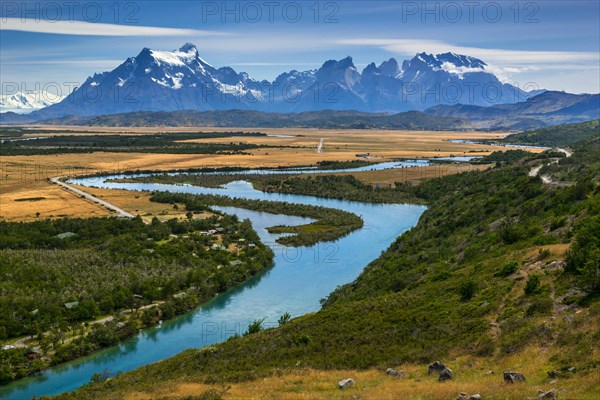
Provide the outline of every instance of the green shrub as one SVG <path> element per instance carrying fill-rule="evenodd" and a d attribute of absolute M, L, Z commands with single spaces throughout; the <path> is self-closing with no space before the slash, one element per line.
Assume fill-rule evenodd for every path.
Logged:
<path fill-rule="evenodd" d="M 526 311 L 526 315 L 530 317 L 536 315 L 547 315 L 551 312 L 553 305 L 552 299 L 548 298 L 538 299 L 534 300 L 532 304 L 528 307 Z"/>
<path fill-rule="evenodd" d="M 302 335 L 296 335 L 294 338 L 294 343 L 297 345 L 308 345 L 310 342 L 311 341 L 309 336 L 304 334 Z"/>
<path fill-rule="evenodd" d="M 550 226 L 550 230 L 553 231 L 562 227 L 565 226 L 566 222 L 566 218 L 565 217 L 561 217 L 559 218 L 554 218 L 551 222 Z"/>
<path fill-rule="evenodd" d="M 259 320 L 258 319 L 249 324 L 247 330 L 244 334 L 244 336 L 254 334 L 259 332 L 263 330 L 264 329 L 262 325 L 265 319 L 264 318 Z"/>
<path fill-rule="evenodd" d="M 496 345 L 494 341 L 491 337 L 487 336 L 484 336 L 479 343 L 476 348 L 475 354 L 478 356 L 483 357 L 491 356 L 493 355 L 496 348 Z"/>
<path fill-rule="evenodd" d="M 580 286 L 587 292 L 591 294 L 600 292 L 600 216 L 596 215 L 577 226 L 575 240 L 573 245 L 569 251 L 566 260 L 566 265 L 565 270 L 570 273 L 575 274 L 579 276 Z M 589 212 L 597 212 L 594 208 L 590 207 Z"/>
<path fill-rule="evenodd" d="M 502 266 L 499 270 L 494 273 L 494 276 L 499 277 L 507 277 L 511 275 L 517 271 L 518 267 L 518 263 L 513 261 L 506 264 Z"/>
<path fill-rule="evenodd" d="M 551 255 L 551 253 L 548 249 L 544 249 L 543 251 L 541 248 L 538 254 L 537 259 L 539 261 L 543 260 L 547 258 Z"/>
<path fill-rule="evenodd" d="M 458 291 L 460 295 L 461 300 L 464 301 L 470 300 L 474 295 L 477 289 L 477 285 L 474 281 L 470 280 L 468 280 L 461 283 L 458 288 Z"/>
<path fill-rule="evenodd" d="M 538 275 L 531 275 L 528 279 L 525 286 L 524 291 L 526 295 L 531 295 L 537 292 L 539 288 L 540 284 L 540 279 Z"/>

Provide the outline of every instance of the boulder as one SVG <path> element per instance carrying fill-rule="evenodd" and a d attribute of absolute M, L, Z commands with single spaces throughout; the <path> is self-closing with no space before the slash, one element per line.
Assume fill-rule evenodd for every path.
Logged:
<path fill-rule="evenodd" d="M 386 372 L 389 376 L 396 377 L 400 377 L 404 376 L 404 371 L 399 371 L 392 368 L 388 368 L 387 367 Z"/>
<path fill-rule="evenodd" d="M 549 378 L 554 379 L 562 375 L 562 372 L 557 370 L 553 370 L 555 371 L 548 371 L 547 373 Z"/>
<path fill-rule="evenodd" d="M 460 392 L 457 397 L 456 400 L 481 400 L 481 398 L 480 394 L 474 394 L 470 395 L 464 392 Z"/>
<path fill-rule="evenodd" d="M 514 383 L 525 382 L 526 380 L 523 374 L 518 372 L 509 371 L 505 371 L 503 374 L 504 380 L 507 383 Z"/>
<path fill-rule="evenodd" d="M 441 382 L 453 379 L 454 376 L 452 370 L 448 369 L 450 368 L 445 368 L 444 370 L 439 373 L 439 378 L 437 379 Z"/>
<path fill-rule="evenodd" d="M 558 394 L 556 389 L 552 389 L 546 392 L 539 390 L 538 393 L 538 399 L 558 399 Z"/>
<path fill-rule="evenodd" d="M 555 379 L 562 376 L 567 376 L 576 372 L 576 368 L 574 367 L 565 367 L 559 370 L 555 370 L 547 372 L 549 378 L 554 379 Z"/>
<path fill-rule="evenodd" d="M 436 361 L 428 365 L 428 375 L 430 375 L 435 372 L 436 373 L 441 373 L 446 367 L 444 364 L 439 361 Z"/>
<path fill-rule="evenodd" d="M 564 267 L 566 263 L 562 260 L 558 260 L 550 263 L 544 266 L 545 269 L 551 270 L 564 269 Z"/>
<path fill-rule="evenodd" d="M 338 384 L 340 389 L 347 389 L 352 387 L 355 385 L 355 381 L 351 378 L 340 380 Z"/>

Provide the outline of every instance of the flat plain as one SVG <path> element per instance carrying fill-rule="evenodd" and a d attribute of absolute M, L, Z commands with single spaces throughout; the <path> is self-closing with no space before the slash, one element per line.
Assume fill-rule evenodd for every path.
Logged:
<path fill-rule="evenodd" d="M 31 156 L 3 156 L 0 162 L 0 218 L 9 221 L 29 221 L 38 218 L 78 217 L 110 215 L 110 211 L 101 206 L 69 192 L 49 182 L 49 178 L 59 176 L 73 176 L 97 173 L 116 173 L 128 170 L 177 170 L 193 168 L 237 167 L 250 168 L 311 165 L 321 161 L 349 161 L 357 159 L 357 154 L 369 154 L 370 161 L 376 162 L 403 159 L 437 157 L 485 155 L 502 148 L 487 145 L 449 142 L 454 139 L 480 140 L 505 137 L 504 133 L 432 131 L 362 130 L 328 130 L 295 128 L 287 129 L 229 128 L 167 128 L 161 127 L 131 128 L 84 127 L 62 126 L 35 126 L 30 129 L 42 129 L 48 133 L 41 134 L 33 132 L 22 137 L 66 135 L 92 135 L 101 133 L 131 135 L 140 135 L 171 132 L 262 132 L 268 136 L 248 136 L 202 139 L 194 139 L 195 142 L 222 143 L 238 142 L 282 147 L 257 148 L 237 154 L 163 154 L 131 152 L 99 152 L 80 154 L 37 155 Z M 453 167 L 448 169 L 432 167 L 363 172 L 354 174 L 364 182 L 388 185 L 398 182 L 428 178 L 467 170 L 472 167 Z M 146 196 L 130 192 L 110 196 L 127 210 L 139 213 L 164 212 L 149 204 Z M 322 139 L 323 143 L 321 151 L 316 151 Z"/>

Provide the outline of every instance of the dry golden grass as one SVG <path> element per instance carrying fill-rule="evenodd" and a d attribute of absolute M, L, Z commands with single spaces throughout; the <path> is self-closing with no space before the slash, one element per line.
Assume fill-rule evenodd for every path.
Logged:
<path fill-rule="evenodd" d="M 72 193 L 48 182 L 44 181 L 22 182 L 24 183 L 0 181 L 0 219 L 8 221 L 31 221 L 38 218 L 35 214 L 39 212 L 39 218 L 79 217 L 84 216 L 93 217 L 110 215 L 109 210 L 93 202 L 83 199 Z"/>
<path fill-rule="evenodd" d="M 154 216 L 160 220 L 173 219 L 173 218 L 182 219 L 187 218 L 184 204 L 178 204 L 178 209 L 174 209 L 171 204 L 158 203 L 150 201 L 151 193 L 122 190 L 92 188 L 75 185 L 74 186 L 114 205 L 136 216 L 140 215 L 144 221 L 149 222 Z M 197 214 L 193 214 L 195 218 L 205 218 L 213 215 L 212 213 L 205 212 Z"/>
<path fill-rule="evenodd" d="M 320 140 L 324 139 L 323 154 L 332 155 L 344 155 L 353 158 L 356 153 L 370 153 L 375 156 L 384 158 L 407 157 L 425 157 L 458 155 L 466 154 L 470 151 L 482 153 L 498 150 L 498 147 L 448 142 L 452 139 L 492 139 L 504 137 L 505 134 L 474 132 L 405 131 L 393 130 L 329 130 L 307 129 L 260 129 L 260 131 L 270 134 L 298 135 L 290 138 L 269 137 L 227 138 L 186 140 L 190 142 L 204 142 L 219 143 L 240 142 L 257 144 L 293 146 L 300 146 L 307 147 L 310 152 L 315 152 Z"/>
<path fill-rule="evenodd" d="M 547 251 L 549 252 L 549 256 L 551 259 L 555 259 L 566 256 L 565 255 L 570 246 L 570 244 L 554 244 L 550 245 L 537 246 L 529 250 L 526 254 L 525 258 L 532 258 L 538 255 L 540 252 Z"/>
<path fill-rule="evenodd" d="M 444 400 L 455 399 L 459 391 L 473 394 L 478 393 L 485 399 L 520 399 L 537 398 L 537 390 L 547 391 L 554 388 L 558 390 L 560 398 L 588 400 L 596 399 L 600 384 L 597 374 L 591 373 L 579 375 L 575 378 L 561 379 L 552 384 L 544 369 L 547 358 L 539 349 L 530 348 L 522 354 L 494 361 L 479 359 L 460 359 L 448 365 L 456 373 L 455 380 L 439 383 L 436 376 L 428 376 L 426 365 L 404 365 L 395 367 L 404 371 L 406 375 L 401 378 L 390 377 L 381 369 L 371 369 L 363 371 L 349 370 L 338 370 L 322 371 L 310 369 L 300 369 L 280 375 L 231 385 L 223 398 L 227 400 L 249 399 L 264 400 L 335 400 L 352 399 L 375 400 Z M 184 399 L 189 396 L 196 396 L 210 389 L 222 390 L 223 386 L 202 384 L 190 382 L 165 382 L 148 391 L 140 392 L 133 391 L 123 396 L 125 400 Z M 502 373 L 506 370 L 515 370 L 523 373 L 527 379 L 527 383 L 511 385 L 504 383 Z M 347 378 L 352 378 L 357 382 L 353 388 L 340 390 L 337 385 L 338 381 Z"/>
<path fill-rule="evenodd" d="M 497 147 L 447 142 L 451 139 L 487 139 L 501 137 L 505 134 L 474 132 L 447 132 L 356 130 L 226 128 L 121 128 L 40 126 L 40 128 L 56 132 L 48 134 L 92 134 L 96 132 L 139 134 L 162 132 L 260 131 L 270 134 L 299 135 L 293 138 L 261 137 L 210 139 L 209 142 L 225 142 L 238 141 L 289 146 L 304 146 L 300 148 L 258 149 L 245 154 L 220 155 L 117 153 L 101 152 L 86 154 L 73 154 L 2 157 L 0 164 L 0 218 L 7 220 L 32 220 L 39 211 L 41 217 L 110 215 L 108 211 L 46 181 L 50 177 L 96 173 L 116 173 L 126 170 L 170 170 L 194 168 L 233 166 L 251 168 L 308 165 L 324 160 L 337 161 L 356 160 L 356 153 L 370 153 L 380 161 L 396 158 L 416 158 L 458 155 L 481 155 L 500 149 Z M 391 184 L 395 182 L 439 176 L 441 172 L 430 169 L 391 171 L 381 171 L 356 174 L 359 179 L 369 183 Z M 141 213 L 149 212 L 147 201 L 142 204 L 130 203 L 132 196 L 126 194 L 127 201 L 118 204 L 126 210 L 137 210 Z M 325 138 L 323 153 L 317 153 L 315 149 L 321 138 Z M 34 202 L 17 202 L 18 198 L 42 198 Z"/>

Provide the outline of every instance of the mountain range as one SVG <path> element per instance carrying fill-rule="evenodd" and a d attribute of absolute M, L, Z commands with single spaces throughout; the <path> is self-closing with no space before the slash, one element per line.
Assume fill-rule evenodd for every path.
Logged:
<path fill-rule="evenodd" d="M 546 91 L 523 102 L 508 104 L 502 104 L 486 107 L 471 105 L 437 105 L 425 111 L 425 113 L 437 116 L 462 118 L 470 122 L 474 128 L 496 130 L 505 130 L 518 131 L 541 128 L 545 126 L 586 121 L 600 118 L 600 94 L 583 94 L 579 95 L 554 91 Z"/>
<path fill-rule="evenodd" d="M 30 92 L 21 91 L 14 93 L 0 96 L 0 110 L 4 112 L 25 113 L 35 111 L 59 102 L 65 97 L 54 94 L 44 90 L 39 90 L 35 91 L 28 91 Z"/>
<path fill-rule="evenodd" d="M 421 53 L 401 64 L 393 58 L 379 64 L 371 63 L 359 73 L 351 57 L 325 62 L 319 69 L 301 72 L 295 70 L 281 74 L 273 82 L 253 79 L 245 72 L 237 72 L 230 67 L 216 68 L 201 58 L 195 45 L 187 43 L 175 51 L 160 51 L 144 48 L 137 56 L 129 58 L 112 71 L 94 74 L 62 101 L 30 114 L 32 119 L 38 120 L 68 116 L 89 116 L 141 111 L 168 111 L 191 110 L 201 111 L 239 109 L 278 112 L 298 112 L 330 109 L 396 113 L 411 110 L 424 110 L 436 105 L 457 103 L 481 106 L 522 101 L 535 94 L 501 82 L 489 69 L 485 62 L 476 58 L 452 53 L 445 53 L 436 55 Z"/>

